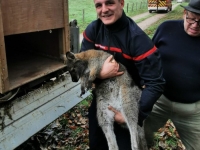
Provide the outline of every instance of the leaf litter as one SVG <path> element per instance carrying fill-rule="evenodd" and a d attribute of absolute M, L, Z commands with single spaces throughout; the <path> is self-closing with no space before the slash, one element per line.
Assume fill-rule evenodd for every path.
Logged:
<path fill-rule="evenodd" d="M 80 103 L 65 113 L 53 122 L 34 135 L 21 145 L 14 150 L 28 150 L 26 149 L 33 150 L 85 150 L 89 149 L 89 133 L 88 128 L 89 130 L 88 117 L 88 108 L 90 105 L 91 100 L 85 100 L 88 101 L 88 105 L 84 105 Z M 186 150 L 185 147 L 181 141 L 178 133 L 172 121 L 169 119 L 164 126 L 157 131 L 154 136 L 154 146 L 151 147 L 150 150 Z"/>
<path fill-rule="evenodd" d="M 89 105 L 87 106 L 80 103 L 68 111 L 60 117 L 50 124 L 44 128 L 36 134 L 30 138 L 24 143 L 14 150 L 28 150 L 26 149 L 33 150 L 85 150 L 89 149 L 89 141 L 88 137 L 89 133 L 88 128 L 89 128 L 88 123 L 88 109 Z"/>
<path fill-rule="evenodd" d="M 169 119 L 164 126 L 164 127 L 161 128 L 155 133 L 154 138 L 154 146 L 149 149 L 151 150 L 186 150 L 186 149 L 181 140 L 180 141 L 180 137 L 177 131 L 175 126 L 171 120 Z"/>

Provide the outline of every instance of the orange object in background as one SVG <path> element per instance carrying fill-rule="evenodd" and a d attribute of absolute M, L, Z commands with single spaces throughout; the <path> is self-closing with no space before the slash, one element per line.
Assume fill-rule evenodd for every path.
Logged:
<path fill-rule="evenodd" d="M 148 10 L 150 14 L 152 11 L 157 11 L 155 12 L 162 11 L 163 11 L 167 13 L 168 12 L 172 10 L 172 5 L 171 0 L 148 0 Z"/>

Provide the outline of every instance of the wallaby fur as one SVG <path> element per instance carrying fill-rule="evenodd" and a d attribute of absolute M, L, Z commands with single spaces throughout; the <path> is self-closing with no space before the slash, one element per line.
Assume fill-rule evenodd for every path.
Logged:
<path fill-rule="evenodd" d="M 97 117 L 99 125 L 102 129 L 106 137 L 109 149 L 110 150 L 118 150 L 116 139 L 113 129 L 114 117 L 114 113 L 108 109 L 109 105 L 113 107 L 117 110 L 121 112 L 125 120 L 131 136 L 131 144 L 132 150 L 147 150 L 147 148 L 144 133 L 144 129 L 137 125 L 138 119 L 138 105 L 141 95 L 141 91 L 138 87 L 134 85 L 134 82 L 124 66 L 119 63 L 120 67 L 119 71 L 123 71 L 125 74 L 111 78 L 103 80 L 95 85 L 95 90 L 97 105 Z M 88 50 L 86 51 L 75 54 L 67 51 L 66 56 L 67 60 L 66 63 L 73 82 L 77 82 L 81 78 L 81 95 L 85 93 L 85 90 L 88 90 L 92 88 L 92 82 L 96 79 L 100 72 L 104 62 L 111 55 L 103 51 L 97 50 Z"/>

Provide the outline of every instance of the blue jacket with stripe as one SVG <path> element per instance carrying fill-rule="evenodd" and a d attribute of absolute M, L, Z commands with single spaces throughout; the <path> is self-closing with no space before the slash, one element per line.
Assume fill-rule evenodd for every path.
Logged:
<path fill-rule="evenodd" d="M 81 51 L 84 51 L 90 49 L 104 50 L 114 55 L 115 60 L 123 64 L 131 75 L 136 84 L 140 87 L 144 84 L 146 88 L 143 89 L 140 102 L 139 121 L 139 125 L 143 126 L 142 125 L 143 120 L 146 118 L 151 111 L 154 104 L 158 98 L 159 98 L 163 91 L 163 86 L 165 82 L 163 78 L 162 73 L 163 73 L 161 63 L 160 56 L 157 49 L 154 45 L 151 40 L 137 25 L 133 20 L 126 16 L 124 11 L 122 17 L 113 24 L 105 26 L 100 19 L 98 19 L 89 24 L 83 34 L 84 37 L 82 43 L 81 47 Z"/>

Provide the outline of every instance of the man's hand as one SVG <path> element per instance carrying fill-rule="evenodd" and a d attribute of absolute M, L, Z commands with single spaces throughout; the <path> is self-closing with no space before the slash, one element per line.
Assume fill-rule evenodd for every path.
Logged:
<path fill-rule="evenodd" d="M 115 61 L 112 55 L 110 56 L 109 56 L 106 60 L 103 65 L 100 73 L 98 78 L 103 79 L 109 78 L 121 75 L 125 72 L 118 72 L 119 68 L 119 64 Z"/>
<path fill-rule="evenodd" d="M 119 123 L 117 124 L 122 124 L 126 123 L 123 116 L 122 115 L 120 111 L 118 111 L 111 106 L 110 106 L 107 108 L 115 113 L 114 118 L 115 122 Z"/>

